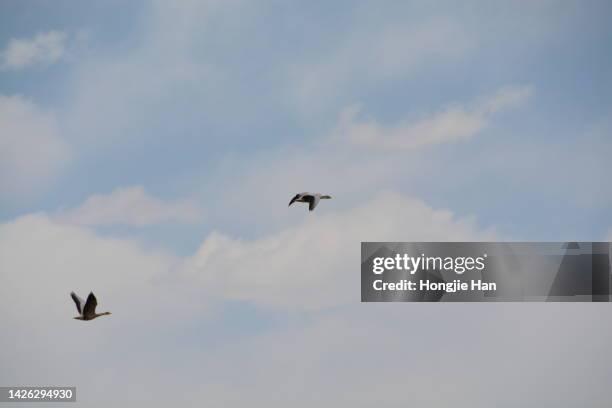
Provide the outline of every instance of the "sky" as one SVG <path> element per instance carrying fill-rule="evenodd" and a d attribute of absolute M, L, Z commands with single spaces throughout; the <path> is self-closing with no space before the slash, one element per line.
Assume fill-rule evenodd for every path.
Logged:
<path fill-rule="evenodd" d="M 612 312 L 606 304 L 360 304 L 360 241 L 519 241 L 612 240 L 612 188 L 606 176 L 612 171 L 612 52 L 611 3 L 605 1 L 441 2 L 120 1 L 60 2 L 0 1 L 0 322 L 9 335 L 0 337 L 0 385 L 75 385 L 81 407 L 245 406 L 347 406 L 512 407 L 525 404 L 540 407 L 608 406 L 611 375 Z M 89 324 L 71 320 L 76 311 L 68 295 L 73 289 L 83 297 L 92 289 L 98 297 L 100 310 L 114 313 Z M 332 195 L 312 212 L 286 203 L 301 190 Z"/>

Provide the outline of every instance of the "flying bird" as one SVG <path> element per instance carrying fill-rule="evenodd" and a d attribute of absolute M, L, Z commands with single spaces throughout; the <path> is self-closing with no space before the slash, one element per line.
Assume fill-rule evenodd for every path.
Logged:
<path fill-rule="evenodd" d="M 319 193 L 314 193 L 302 192 L 304 193 L 299 193 L 294 196 L 290 201 L 289 206 L 290 206 L 295 202 L 305 202 L 309 203 L 309 211 L 313 211 L 321 199 L 331 199 L 332 197 L 328 195 L 323 195 Z"/>
<path fill-rule="evenodd" d="M 78 296 L 73 292 L 69 293 L 76 305 L 79 316 L 73 318 L 79 320 L 91 320 L 104 315 L 110 315 L 110 312 L 96 313 L 97 300 L 95 296 L 92 291 L 88 296 L 86 303 Z"/>

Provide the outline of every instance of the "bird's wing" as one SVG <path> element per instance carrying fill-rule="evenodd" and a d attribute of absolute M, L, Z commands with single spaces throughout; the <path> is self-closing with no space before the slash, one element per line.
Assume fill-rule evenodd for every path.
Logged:
<path fill-rule="evenodd" d="M 316 195 L 311 195 L 307 197 L 309 204 L 309 211 L 313 211 L 315 207 L 316 207 L 320 200 L 320 196 Z"/>
<path fill-rule="evenodd" d="M 83 310 L 83 316 L 87 316 L 95 314 L 95 310 L 97 306 L 97 300 L 93 292 L 90 292 L 84 307 Z"/>
<path fill-rule="evenodd" d="M 295 195 L 291 200 L 289 204 L 289 206 L 295 202 L 296 200 L 300 198 L 301 194 L 300 195 L 299 193 Z"/>
<path fill-rule="evenodd" d="M 79 314 L 82 314 L 83 307 L 84 303 L 83 299 L 82 299 L 73 292 L 70 293 L 71 297 L 75 303 Z"/>

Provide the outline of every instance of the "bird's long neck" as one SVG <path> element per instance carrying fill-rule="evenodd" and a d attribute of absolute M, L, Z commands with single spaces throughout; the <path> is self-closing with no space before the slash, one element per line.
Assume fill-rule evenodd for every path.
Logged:
<path fill-rule="evenodd" d="M 319 198 L 324 199 L 331 199 L 331 196 L 327 195 L 323 195 Z"/>
<path fill-rule="evenodd" d="M 109 315 L 112 313 L 108 312 L 104 312 L 96 314 L 96 317 L 107 315 Z"/>

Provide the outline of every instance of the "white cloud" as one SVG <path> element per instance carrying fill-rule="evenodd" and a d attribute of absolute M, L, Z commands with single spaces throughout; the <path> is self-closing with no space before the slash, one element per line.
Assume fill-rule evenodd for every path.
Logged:
<path fill-rule="evenodd" d="M 119 224 L 137 226 L 142 226 L 170 222 L 196 222 L 202 219 L 202 210 L 193 202 L 189 200 L 163 201 L 148 194 L 142 186 L 120 187 L 108 194 L 91 196 L 80 206 L 74 209 L 61 211 L 56 215 L 56 219 L 62 222 L 83 225 L 115 225 Z"/>
<path fill-rule="evenodd" d="M 226 392 L 230 395 L 235 383 L 241 389 L 228 405 L 239 406 L 249 402 L 258 406 L 299 406 L 326 405 L 336 407 L 369 407 L 374 405 L 388 407 L 414 406 L 472 408 L 487 408 L 495 398 L 502 403 L 497 405 L 505 408 L 521 406 L 527 401 L 547 401 L 552 406 L 568 407 L 581 404 L 581 399 L 602 407 L 606 405 L 606 365 L 610 358 L 598 358 L 606 349 L 606 340 L 592 334 L 610 334 L 612 330 L 596 322 L 608 315 L 604 304 L 591 315 L 586 310 L 553 305 L 545 309 L 513 304 L 465 304 L 443 305 L 359 304 L 357 299 L 350 308 L 336 310 L 305 322 L 261 336 L 233 349 L 235 353 L 229 361 L 224 354 L 215 363 L 216 379 L 224 381 Z M 566 352 L 577 344 L 590 344 L 572 353 Z M 597 373 L 586 378 L 575 373 L 593 370 Z M 560 383 L 569 385 L 567 390 L 558 388 Z M 218 393 L 211 393 L 212 398 L 219 399 Z M 233 369 L 234 364 L 240 364 L 240 370 Z M 567 331 L 568 322 L 575 330 Z M 530 386 L 536 381 L 540 387 Z"/>
<path fill-rule="evenodd" d="M 11 341 L 6 337 L 0 340 L 0 358 L 10 367 L 0 371 L 0 382 L 23 381 L 45 382 L 45 376 L 59 382 L 84 386 L 78 399 L 86 401 L 94 386 L 82 374 L 83 365 L 93 364 L 101 369 L 93 378 L 99 380 L 107 375 L 114 353 L 122 354 L 122 347 L 133 347 L 135 340 L 144 341 L 163 321 L 164 328 L 179 315 L 187 317 L 196 312 L 187 284 L 178 292 L 169 275 L 179 261 L 175 256 L 157 250 L 145 249 L 131 240 L 102 237 L 85 228 L 57 223 L 45 214 L 31 214 L 0 225 L 0 307 L 3 311 L 1 322 L 12 328 Z M 97 295 L 99 311 L 109 311 L 114 313 L 104 320 L 100 319 L 93 325 L 86 326 L 72 319 L 77 313 L 68 293 L 74 290 L 84 298 L 91 290 Z M 35 361 L 47 368 L 40 374 L 33 365 Z"/>
<path fill-rule="evenodd" d="M 45 184 L 49 183 L 57 176 L 70 160 L 71 156 L 71 149 L 60 137 L 56 117 L 50 112 L 44 111 L 28 100 L 20 96 L 6 96 L 0 95 L 0 192 L 10 195 L 30 195 L 36 190 L 45 188 Z"/>
<path fill-rule="evenodd" d="M 109 309 L 119 308 L 122 314 L 130 316 L 138 312 L 128 310 L 131 302 L 153 304 L 158 300 L 147 296 L 160 296 L 159 302 L 172 309 L 192 308 L 198 309 L 213 301 L 240 300 L 262 306 L 300 311 L 351 304 L 359 290 L 359 279 L 353 279 L 360 268 L 360 241 L 419 241 L 490 240 L 498 237 L 493 230 L 483 230 L 470 218 L 458 218 L 446 210 L 435 210 L 418 200 L 388 192 L 346 211 L 311 213 L 309 218 L 295 226 L 249 241 L 214 232 L 207 237 L 194 255 L 188 258 L 181 258 L 157 250 L 145 249 L 132 240 L 100 236 L 90 229 L 61 222 L 43 213 L 26 215 L 0 225 L 0 277 L 2 281 L 0 301 L 20 305 L 12 317 L 33 316 L 39 307 L 45 307 L 59 315 L 71 309 L 65 305 L 52 306 L 58 296 L 65 296 L 70 290 L 99 292 Z M 175 302 L 175 291 L 186 300 L 195 292 L 202 298 L 200 302 L 171 306 L 165 302 Z"/>
<path fill-rule="evenodd" d="M 89 229 L 57 223 L 44 214 L 31 214 L 0 225 L 0 306 L 3 326 L 10 328 L 10 336 L 0 336 L 0 383 L 45 383 L 50 377 L 57 383 L 78 386 L 78 406 L 102 407 L 109 406 L 162 407 L 173 403 L 195 408 L 205 401 L 215 406 L 302 407 L 324 403 L 338 407 L 383 405 L 400 406 L 416 402 L 429 406 L 488 407 L 492 399 L 503 397 L 503 407 L 516 406 L 525 401 L 548 401 L 552 405 L 579 405 L 584 399 L 603 407 L 610 396 L 603 391 L 609 377 L 608 341 L 611 325 L 600 325 L 608 307 L 555 305 L 535 309 L 529 305 L 488 304 L 441 305 L 362 304 L 359 300 L 359 240 L 364 239 L 419 240 L 489 239 L 493 234 L 478 229 L 471 220 L 458 219 L 446 211 L 433 210 L 423 203 L 390 192 L 344 213 L 315 213 L 301 225 L 248 242 L 218 234 L 209 237 L 183 271 L 180 258 L 142 247 L 129 240 L 98 236 Z M 272 309 L 272 315 L 291 316 L 288 322 L 269 325 L 255 319 L 244 326 L 245 315 L 222 315 L 208 305 L 214 298 L 243 300 Z M 92 289 L 98 296 L 100 310 L 111 310 L 112 316 L 91 322 L 74 321 L 75 308 L 68 294 L 72 289 L 83 295 Z M 577 344 L 585 345 L 561 360 L 559 355 Z M 415 391 L 400 392 L 408 381 Z M 559 392 L 559 383 L 575 385 Z M 586 370 L 594 374 L 589 377 L 574 375 Z M 83 376 L 83 366 L 96 368 Z"/>
<path fill-rule="evenodd" d="M 89 290 L 94 290 L 101 296 L 100 305 L 113 311 L 112 303 L 134 301 L 128 297 L 131 291 L 136 296 L 154 285 L 155 280 L 166 274 L 177 260 L 174 256 L 158 251 L 145 250 L 131 240 L 100 237 L 90 230 L 76 226 L 61 224 L 43 213 L 26 215 L 0 225 L 0 273 L 2 277 L 2 297 L 7 304 L 13 303 L 16 308 L 13 317 L 25 316 L 32 317 L 40 308 L 57 317 L 66 312 L 72 312 L 69 302 L 54 303 L 58 297 L 67 297 L 70 291 L 74 290 L 86 295 Z M 126 306 L 120 314 L 131 313 Z"/>
<path fill-rule="evenodd" d="M 46 33 L 41 33 L 30 39 L 11 39 L 8 44 L 5 50 L 0 53 L 1 59 L 0 68 L 7 70 L 18 70 L 40 64 L 46 65 L 55 63 L 65 56 L 66 52 L 66 34 L 58 31 L 50 31 Z"/>
<path fill-rule="evenodd" d="M 449 212 L 432 210 L 421 202 L 389 193 L 350 211 L 313 218 L 295 227 L 249 242 L 212 233 L 193 257 L 185 259 L 157 250 L 146 249 L 131 240 L 100 236 L 88 228 L 60 223 L 45 214 L 30 214 L 0 225 L 0 306 L 3 324 L 11 328 L 11 336 L 0 338 L 0 358 L 7 370 L 0 370 L 0 382 L 28 380 L 38 383 L 51 376 L 57 382 L 76 385 L 84 398 L 95 398 L 100 382 L 114 387 L 136 376 L 148 385 L 169 382 L 175 389 L 190 379 L 190 371 L 207 377 L 229 372 L 219 363 L 245 351 L 239 339 L 228 338 L 227 342 L 233 349 L 188 346 L 186 353 L 214 363 L 181 368 L 172 379 L 158 366 L 168 346 L 172 348 L 170 365 L 184 357 L 173 345 L 186 328 L 204 326 L 217 318 L 214 305 L 229 301 L 246 301 L 256 306 L 289 313 L 301 313 L 311 310 L 323 311 L 330 306 L 347 307 L 359 301 L 359 241 L 365 239 L 485 239 L 493 234 L 479 231 L 470 220 L 456 220 Z M 84 296 L 91 290 L 97 294 L 100 311 L 112 311 L 112 315 L 89 324 L 70 319 L 77 313 L 68 294 L 73 290 Z M 212 378 L 204 385 L 220 399 L 225 392 L 249 392 L 241 386 L 226 381 L 215 391 L 216 380 Z M 247 347 L 267 353 L 276 341 L 280 341 L 287 335 L 273 334 L 268 340 L 251 338 Z M 87 376 L 81 376 L 83 363 L 100 368 Z M 47 368 L 40 376 L 34 368 L 42 364 Z M 215 333 L 203 332 L 205 339 L 214 338 Z M 305 336 L 311 336 L 311 330 L 306 327 Z M 216 361 L 219 352 L 225 357 Z M 171 395 L 160 395 L 162 401 Z"/>
<path fill-rule="evenodd" d="M 215 293 L 222 293 L 230 299 L 253 301 L 257 303 L 281 308 L 290 306 L 311 309 L 316 309 L 349 303 L 359 291 L 359 280 L 354 278 L 360 264 L 360 241 L 418 241 L 489 240 L 495 237 L 494 231 L 480 231 L 471 219 L 457 219 L 448 211 L 433 210 L 420 201 L 392 193 L 383 193 L 372 201 L 343 212 L 319 213 L 306 219 L 299 225 L 253 241 L 244 241 L 213 233 L 207 238 L 191 261 L 190 274 Z"/>
<path fill-rule="evenodd" d="M 467 105 L 456 104 L 430 116 L 416 121 L 404 121 L 391 126 L 386 126 L 373 119 L 361 120 L 356 119 L 361 108 L 356 105 L 350 106 L 342 112 L 338 126 L 332 134 L 332 139 L 339 141 L 347 141 L 351 144 L 364 147 L 389 150 L 410 149 L 471 138 L 485 128 L 493 114 L 505 109 L 520 105 L 528 99 L 532 92 L 531 88 L 526 86 L 501 88 L 493 95 L 482 98 L 475 103 Z"/>

